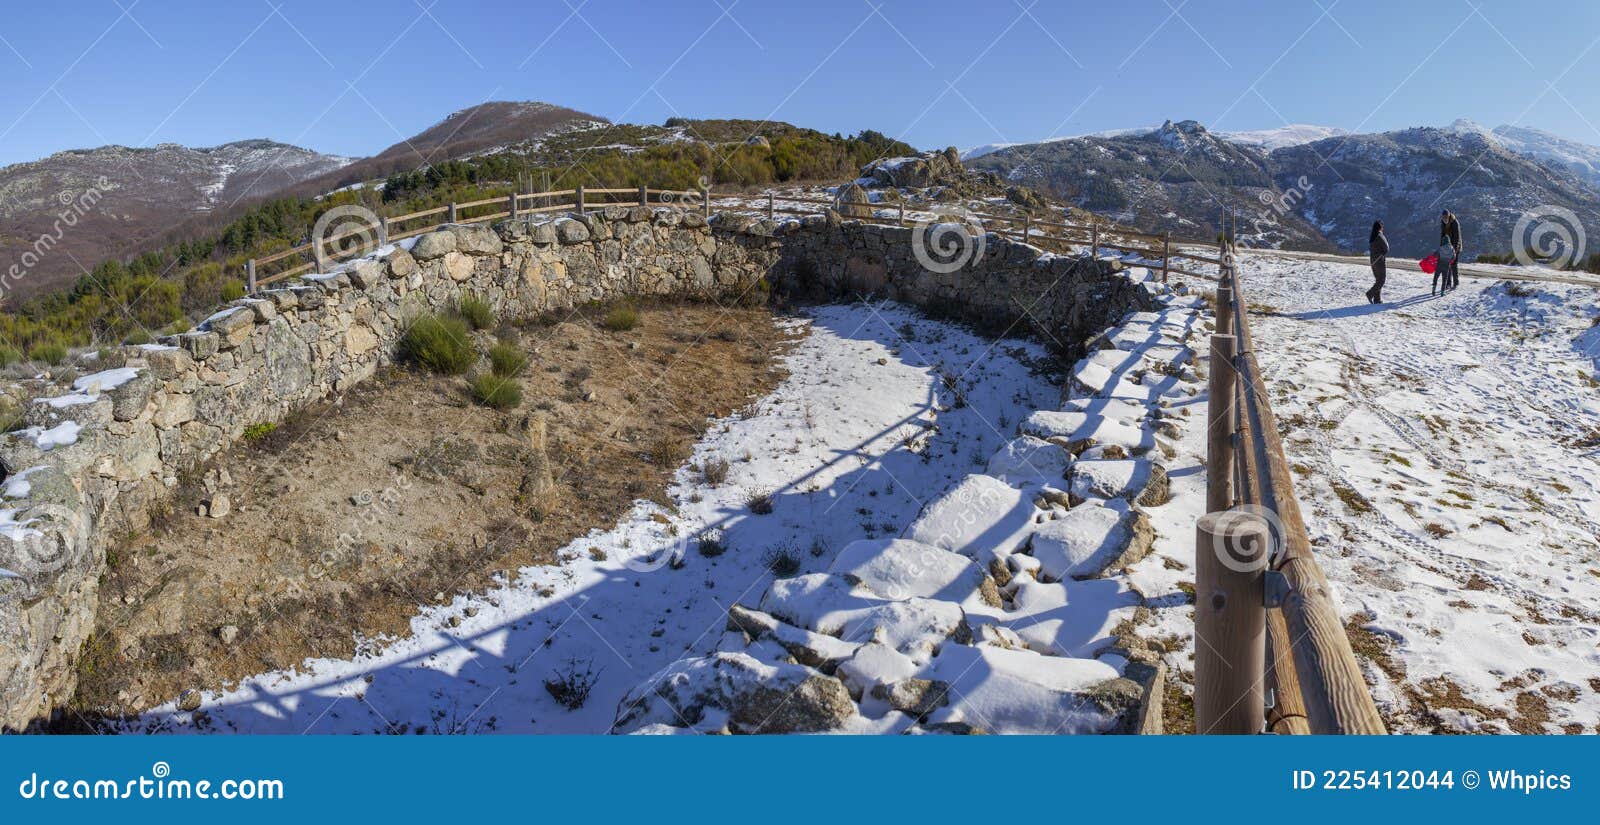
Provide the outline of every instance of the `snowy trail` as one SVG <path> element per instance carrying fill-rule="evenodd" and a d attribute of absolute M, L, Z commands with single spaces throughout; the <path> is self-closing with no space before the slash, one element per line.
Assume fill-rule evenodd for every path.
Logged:
<path fill-rule="evenodd" d="M 642 502 L 619 524 L 571 542 L 559 566 L 524 568 L 515 580 L 485 593 L 459 595 L 448 605 L 421 608 L 406 639 L 374 640 L 350 660 L 310 660 L 297 670 L 264 674 L 224 692 L 208 692 L 200 715 L 163 705 L 129 726 L 140 730 L 274 733 L 395 732 L 604 733 L 610 728 L 624 693 L 674 659 L 711 652 L 721 639 L 731 604 L 757 599 L 776 577 L 824 571 L 851 540 L 895 537 L 929 500 L 987 463 L 1029 412 L 1058 405 L 1061 390 L 1033 368 L 1048 359 L 1042 347 L 1017 340 L 992 341 L 888 303 L 819 307 L 804 321 L 810 332 L 786 358 L 792 377 L 746 412 L 715 423 L 671 488 L 672 508 Z M 575 711 L 558 705 L 544 683 L 574 665 L 598 673 L 587 701 Z M 712 486 L 691 468 L 715 457 L 731 462 L 727 482 Z M 1075 631 L 1099 638 L 1118 617 L 1107 614 Z M 771 513 L 754 513 L 748 502 L 760 493 L 770 497 Z"/>
<path fill-rule="evenodd" d="M 1381 708 L 1396 731 L 1596 732 L 1600 717 L 1600 399 L 1595 379 L 1600 294 L 1588 286 L 1466 280 L 1447 297 L 1429 297 L 1425 275 L 1391 271 L 1385 305 L 1370 306 L 1362 294 L 1371 281 L 1366 266 L 1247 255 L 1240 274 L 1253 315 L 1258 357 L 1271 392 L 1319 561 L 1336 587 Z"/>

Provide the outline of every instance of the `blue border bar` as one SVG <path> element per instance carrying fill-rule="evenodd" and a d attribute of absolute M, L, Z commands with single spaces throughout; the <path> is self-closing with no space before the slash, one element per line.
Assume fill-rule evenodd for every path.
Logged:
<path fill-rule="evenodd" d="M 1259 736 L 1230 738 L 1038 737 L 496 737 L 466 738 L 422 737 L 11 737 L 0 739 L 0 822 L 61 822 L 86 817 L 283 823 L 285 815 L 332 817 L 382 815 L 415 819 L 508 814 L 527 822 L 635 818 L 779 823 L 914 817 L 913 822 L 1076 820 L 1089 816 L 1192 821 L 1319 821 L 1352 816 L 1484 818 L 1570 812 L 1584 822 L 1594 817 L 1597 745 L 1592 737 L 1478 737 L 1300 738 Z M 151 779 L 157 762 L 165 764 L 169 781 L 280 780 L 283 799 L 58 799 L 48 794 L 56 780 L 118 780 Z M 1510 770 L 1554 786 L 1529 792 L 1489 787 Z M 1447 771 L 1452 787 L 1393 788 L 1419 776 L 1444 781 Z M 1295 788 L 1296 771 L 1309 772 L 1312 788 Z"/>

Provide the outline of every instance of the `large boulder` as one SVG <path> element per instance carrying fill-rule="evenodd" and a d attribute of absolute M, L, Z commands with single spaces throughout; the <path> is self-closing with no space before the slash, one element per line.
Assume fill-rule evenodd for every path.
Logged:
<path fill-rule="evenodd" d="M 710 732 L 744 733 L 808 733 L 843 730 L 858 714 L 845 685 L 836 679 L 799 664 L 766 664 L 747 654 L 721 651 L 704 657 L 677 660 L 628 693 L 620 702 L 612 733 L 642 732 L 661 725 Z"/>

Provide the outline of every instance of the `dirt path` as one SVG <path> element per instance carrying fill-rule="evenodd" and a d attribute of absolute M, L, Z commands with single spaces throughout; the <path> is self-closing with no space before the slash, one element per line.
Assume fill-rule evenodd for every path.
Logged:
<path fill-rule="evenodd" d="M 555 322 L 498 331 L 531 358 L 520 378 L 525 400 L 520 408 L 503 413 L 472 403 L 466 381 L 395 369 L 321 409 L 312 410 L 230 454 L 191 481 L 179 509 L 152 535 L 133 537 L 114 551 L 95 635 L 87 646 L 73 722 L 142 710 L 192 689 L 216 689 L 251 674 L 294 666 L 309 657 L 350 656 L 369 640 L 405 635 L 419 605 L 443 602 L 459 592 L 480 589 L 524 565 L 559 564 L 554 551 L 591 529 L 609 526 L 640 498 L 661 499 L 671 474 L 713 417 L 728 415 L 771 390 L 783 377 L 774 362 L 794 341 L 766 310 L 666 305 L 640 310 L 638 327 L 617 333 L 602 328 L 599 310 Z M 535 419 L 544 421 L 553 492 L 530 493 L 528 481 L 540 464 L 527 431 Z M 231 498 L 231 512 L 219 519 L 197 514 L 195 505 L 213 490 Z"/>

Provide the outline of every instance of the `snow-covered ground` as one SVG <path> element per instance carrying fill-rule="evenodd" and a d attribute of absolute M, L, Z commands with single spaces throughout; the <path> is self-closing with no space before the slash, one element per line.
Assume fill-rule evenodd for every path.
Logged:
<path fill-rule="evenodd" d="M 408 638 L 371 640 L 351 660 L 316 660 L 204 696 L 201 715 L 163 706 L 130 725 L 130 729 L 265 732 L 671 732 L 718 730 L 1100 732 L 1127 718 L 1140 689 L 1125 638 L 1145 607 L 1186 609 L 1170 556 L 1192 554 L 1192 520 L 1203 497 L 1192 421 L 1180 408 L 1197 402 L 1188 339 L 1197 327 L 1196 298 L 1178 298 L 1168 312 L 1136 314 L 1073 370 L 1071 399 L 1040 367 L 1051 359 L 1036 343 L 987 339 L 889 303 L 820 307 L 799 321 L 809 332 L 786 358 L 791 377 L 749 411 L 715 423 L 671 488 L 671 508 L 640 501 L 627 519 L 570 543 L 557 566 L 527 568 L 498 588 L 420 610 Z M 547 684 L 586 685 L 590 694 L 576 710 L 562 706 Z M 729 461 L 726 481 L 709 484 L 701 467 Z M 1140 587 L 1123 570 L 1157 568 Z"/>
<path fill-rule="evenodd" d="M 1397 731 L 1597 732 L 1600 710 L 1600 394 L 1596 380 L 1600 294 L 1588 287 L 1464 279 L 1458 292 L 1430 298 L 1425 275 L 1391 272 L 1383 305 L 1368 305 L 1362 293 L 1371 283 L 1367 267 L 1246 254 L 1240 275 L 1252 312 L 1257 352 L 1277 413 L 1315 550 L 1340 599 L 1345 617 L 1371 634 L 1354 633 L 1381 709 Z"/>

